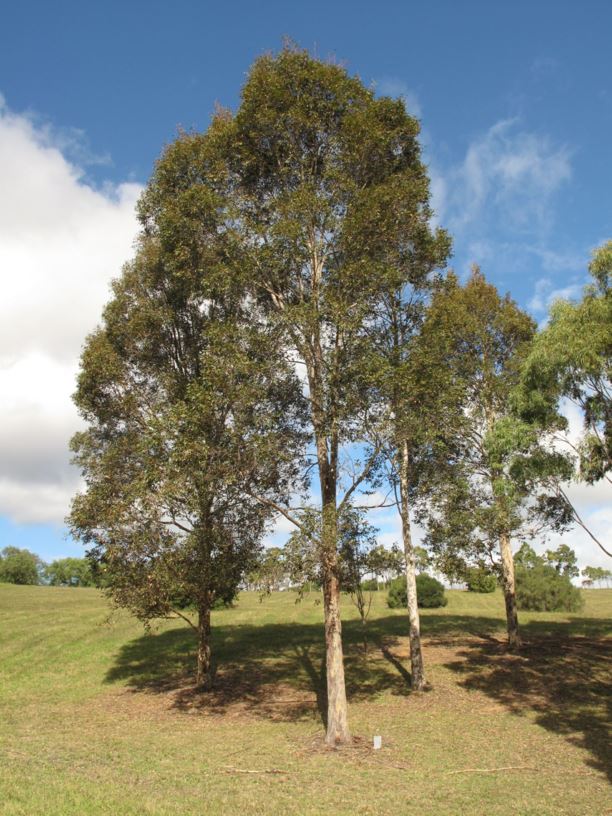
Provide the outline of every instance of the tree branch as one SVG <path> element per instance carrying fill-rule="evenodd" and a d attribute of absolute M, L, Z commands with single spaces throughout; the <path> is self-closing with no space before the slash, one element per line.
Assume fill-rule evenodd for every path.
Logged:
<path fill-rule="evenodd" d="M 282 515 L 299 529 L 303 532 L 305 532 L 304 526 L 294 517 L 291 514 L 288 510 L 275 502 L 265 497 L 249 492 L 248 494 L 257 501 L 272 508 Z"/>
<path fill-rule="evenodd" d="M 338 506 L 338 513 L 342 510 L 347 503 L 350 497 L 359 485 L 367 478 L 380 452 L 380 448 L 376 445 L 358 477 L 352 481 L 351 485 L 346 492 Z"/>
<path fill-rule="evenodd" d="M 581 518 L 576 509 L 564 491 L 558 485 L 557 490 L 558 492 L 569 507 L 576 521 L 582 528 L 600 548 L 605 554 L 612 558 L 612 553 L 608 551 L 586 525 Z"/>

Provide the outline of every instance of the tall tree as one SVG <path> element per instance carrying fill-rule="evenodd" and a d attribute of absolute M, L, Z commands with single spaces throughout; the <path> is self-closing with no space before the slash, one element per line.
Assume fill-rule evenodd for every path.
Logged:
<path fill-rule="evenodd" d="M 74 499 L 70 520 L 73 533 L 90 545 L 89 557 L 104 563 L 109 594 L 144 620 L 173 613 L 185 618 L 197 633 L 197 685 L 208 688 L 212 682 L 210 614 L 215 598 L 230 599 L 258 551 L 271 509 L 250 497 L 251 490 L 283 501 L 295 488 L 295 462 L 301 440 L 299 428 L 299 385 L 279 350 L 278 331 L 247 318 L 247 306 L 234 260 L 236 248 L 227 201 L 226 175 L 217 159 L 215 140 L 225 124 L 221 115 L 205 136 L 182 136 L 164 152 L 139 206 L 143 230 L 135 260 L 127 265 L 104 312 L 102 325 L 87 339 L 75 401 L 88 427 L 72 439 L 75 458 L 85 476 L 86 490 Z M 197 624 L 180 609 L 187 603 L 197 608 Z"/>
<path fill-rule="evenodd" d="M 549 517 L 547 488 L 550 476 L 563 477 L 571 467 L 565 456 L 540 445 L 541 428 L 522 421 L 511 413 L 511 397 L 535 331 L 534 321 L 507 296 L 502 298 L 476 267 L 464 287 L 451 275 L 434 296 L 420 340 L 429 359 L 437 360 L 437 367 L 445 382 L 445 393 L 453 412 L 438 417 L 437 441 L 431 448 L 430 470 L 422 483 L 423 513 L 428 525 L 428 538 L 441 566 L 454 574 L 464 574 L 467 564 L 489 564 L 499 571 L 505 601 L 509 647 L 520 646 L 513 563 L 512 542 L 532 535 L 547 522 L 562 527 L 565 518 Z"/>
<path fill-rule="evenodd" d="M 601 481 L 612 483 L 612 242 L 608 241 L 594 252 L 589 268 L 593 281 L 585 290 L 582 300 L 578 304 L 561 299 L 551 306 L 549 323 L 538 335 L 524 367 L 518 401 L 521 412 L 528 420 L 546 424 L 556 423 L 561 432 L 568 424 L 562 414 L 562 400 L 568 400 L 580 409 L 583 419 L 583 433 L 577 444 L 560 435 L 561 441 L 568 443 L 576 455 L 577 468 L 573 478 L 591 484 Z M 612 550 L 589 528 L 572 502 L 564 484 L 559 481 L 556 486 L 556 497 L 572 518 L 606 554 L 612 557 Z"/>
<path fill-rule="evenodd" d="M 312 59 L 305 53 L 289 46 L 275 56 L 266 56 L 256 61 L 245 84 L 228 153 L 241 199 L 240 223 L 250 243 L 249 264 L 253 294 L 269 319 L 282 328 L 293 359 L 304 369 L 317 473 L 316 493 L 320 495 L 322 526 L 320 554 L 323 574 L 328 710 L 326 740 L 333 745 L 350 741 L 345 685 L 341 632 L 338 517 L 356 489 L 369 477 L 380 453 L 374 445 L 364 452 L 343 483 L 341 463 L 365 440 L 364 423 L 371 409 L 359 383 L 371 326 L 386 292 L 400 288 L 409 271 L 419 266 L 423 242 L 430 241 L 427 174 L 420 158 L 417 121 L 407 114 L 403 101 L 377 97 L 341 67 Z"/>

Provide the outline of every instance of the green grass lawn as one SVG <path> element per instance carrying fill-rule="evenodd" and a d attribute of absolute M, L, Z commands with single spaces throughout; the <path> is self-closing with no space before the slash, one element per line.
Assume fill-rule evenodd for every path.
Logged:
<path fill-rule="evenodd" d="M 260 602 L 257 594 L 242 593 L 235 608 L 214 613 L 213 624 L 218 671 L 215 692 L 199 696 L 192 688 L 194 638 L 182 621 L 166 621 L 147 635 L 125 612 L 113 612 L 98 590 L 0 585 L 0 815 L 63 816 L 74 814 L 280 814 L 389 814 L 544 815 L 612 813 L 610 741 L 612 590 L 585 590 L 585 608 L 580 614 L 522 613 L 525 648 L 519 656 L 507 655 L 503 648 L 503 602 L 501 596 L 450 592 L 447 608 L 422 611 L 426 667 L 432 691 L 411 695 L 407 682 L 406 614 L 386 608 L 384 592 L 377 595 L 365 633 L 348 598 L 343 605 L 347 682 L 355 746 L 334 752 L 323 747 L 324 688 L 322 610 L 314 593 L 297 605 L 292 593 L 277 593 Z M 370 748 L 373 734 L 382 734 L 383 749 L 375 752 Z"/>

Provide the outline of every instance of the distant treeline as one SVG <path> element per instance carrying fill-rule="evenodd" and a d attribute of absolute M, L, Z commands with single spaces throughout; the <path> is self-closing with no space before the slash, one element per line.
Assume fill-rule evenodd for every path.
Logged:
<path fill-rule="evenodd" d="M 98 570 L 94 570 L 90 562 L 85 558 L 68 557 L 47 563 L 34 553 L 26 549 L 9 546 L 0 551 L 0 582 L 25 585 L 79 586 L 83 587 L 102 586 L 104 582 L 104 575 Z"/>

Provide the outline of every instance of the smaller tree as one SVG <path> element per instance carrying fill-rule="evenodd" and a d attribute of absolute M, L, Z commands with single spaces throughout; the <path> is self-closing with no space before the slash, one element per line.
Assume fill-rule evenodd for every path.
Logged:
<path fill-rule="evenodd" d="M 283 549 L 278 547 L 270 547 L 265 549 L 261 552 L 254 568 L 248 575 L 248 584 L 261 592 L 268 594 L 273 591 L 277 591 L 283 588 L 288 576 L 288 571 L 285 559 L 285 554 Z"/>
<path fill-rule="evenodd" d="M 425 573 L 422 573 L 416 576 L 417 598 L 419 608 L 437 608 L 447 606 L 448 600 L 444 591 L 444 587 L 442 583 L 433 577 Z M 406 577 L 402 576 L 391 582 L 387 601 L 389 608 L 404 608 L 407 603 L 407 584 Z"/>
<path fill-rule="evenodd" d="M 89 559 L 68 557 L 61 559 L 56 559 L 48 566 L 46 572 L 50 585 L 55 586 L 73 586 L 90 587 L 96 585 L 96 581 Z"/>
<path fill-rule="evenodd" d="M 11 583 L 21 585 L 37 585 L 43 582 L 45 574 L 45 564 L 39 556 L 26 549 L 9 546 L 4 548 L 0 554 L 0 582 Z"/>
<path fill-rule="evenodd" d="M 550 565 L 554 567 L 559 574 L 565 575 L 571 578 L 578 577 L 580 573 L 577 563 L 577 559 L 574 551 L 567 544 L 562 544 L 555 550 L 547 550 L 544 554 L 544 560 Z"/>
<path fill-rule="evenodd" d="M 584 604 L 580 591 L 572 585 L 569 575 L 559 570 L 545 559 L 537 555 L 532 548 L 524 544 L 515 560 L 516 566 L 517 602 L 519 609 L 535 611 L 564 611 L 575 612 L 580 610 Z"/>
<path fill-rule="evenodd" d="M 367 561 L 368 571 L 375 577 L 376 581 L 387 585 L 389 581 L 404 573 L 405 563 L 403 554 L 395 542 L 390 549 L 378 544 L 371 549 L 368 554 Z"/>
<path fill-rule="evenodd" d="M 517 394 L 519 408 L 523 417 L 544 427 L 558 427 L 557 444 L 565 443 L 574 455 L 575 469 L 571 475 L 573 479 L 591 484 L 602 481 L 612 485 L 612 331 L 612 241 L 608 241 L 594 252 L 589 268 L 593 281 L 585 290 L 582 300 L 577 303 L 558 299 L 551 307 L 548 324 L 536 337 L 522 371 L 521 387 Z M 601 550 L 612 558 L 612 553 L 587 525 L 569 496 L 564 479 L 558 479 L 554 484 L 554 497 L 562 513 L 584 530 Z M 568 400 L 579 409 L 583 419 L 583 432 L 577 443 L 563 434 L 568 424 L 562 410 L 562 400 Z"/>
<path fill-rule="evenodd" d="M 567 521 L 565 514 L 556 514 L 550 506 L 549 484 L 551 479 L 568 478 L 572 466 L 562 454 L 541 445 L 542 426 L 533 425 L 513 414 L 511 397 L 518 384 L 521 369 L 536 330 L 532 319 L 507 296 L 501 297 L 476 266 L 464 287 L 450 274 L 433 296 L 420 339 L 429 357 L 437 357 L 437 368 L 443 371 L 449 411 L 437 415 L 437 435 L 424 455 L 427 466 L 422 468 L 420 489 L 422 516 L 427 525 L 427 543 L 433 551 L 438 568 L 454 579 L 465 580 L 467 568 L 484 564 L 498 573 L 505 600 L 509 648 L 518 648 L 520 644 L 512 547 L 512 541 L 532 537 L 548 524 L 560 530 Z"/>
<path fill-rule="evenodd" d="M 365 586 L 367 576 L 373 572 L 372 563 L 378 568 L 388 569 L 393 559 L 392 553 L 388 559 L 376 545 L 376 530 L 367 522 L 363 511 L 348 504 L 343 507 L 338 520 L 338 545 L 340 590 L 349 594 L 359 613 L 361 620 L 365 625 L 372 601 L 371 590 Z M 309 507 L 302 510 L 299 517 L 301 526 L 290 536 L 284 550 L 285 562 L 291 581 L 303 591 L 306 586 L 313 584 L 320 588 L 323 583 L 321 563 L 321 539 L 322 527 L 320 510 Z"/>
<path fill-rule="evenodd" d="M 605 581 L 608 586 L 612 580 L 612 571 L 606 569 L 601 567 L 586 566 L 582 571 L 582 576 L 587 580 L 583 581 L 584 585 L 587 581 L 589 586 L 597 583 L 601 584 Z"/>
<path fill-rule="evenodd" d="M 340 573 L 341 589 L 348 592 L 358 611 L 362 624 L 365 625 L 372 604 L 372 592 L 364 587 L 364 582 L 367 575 L 371 573 L 371 557 L 376 544 L 376 530 L 366 521 L 363 512 L 349 506 L 342 513 L 339 524 L 340 544 Z M 387 570 L 391 561 L 387 560 Z"/>
<path fill-rule="evenodd" d="M 495 574 L 483 567 L 483 566 L 469 568 L 466 575 L 466 583 L 468 591 L 478 593 L 490 593 L 494 592 L 497 586 L 497 580 Z"/>

